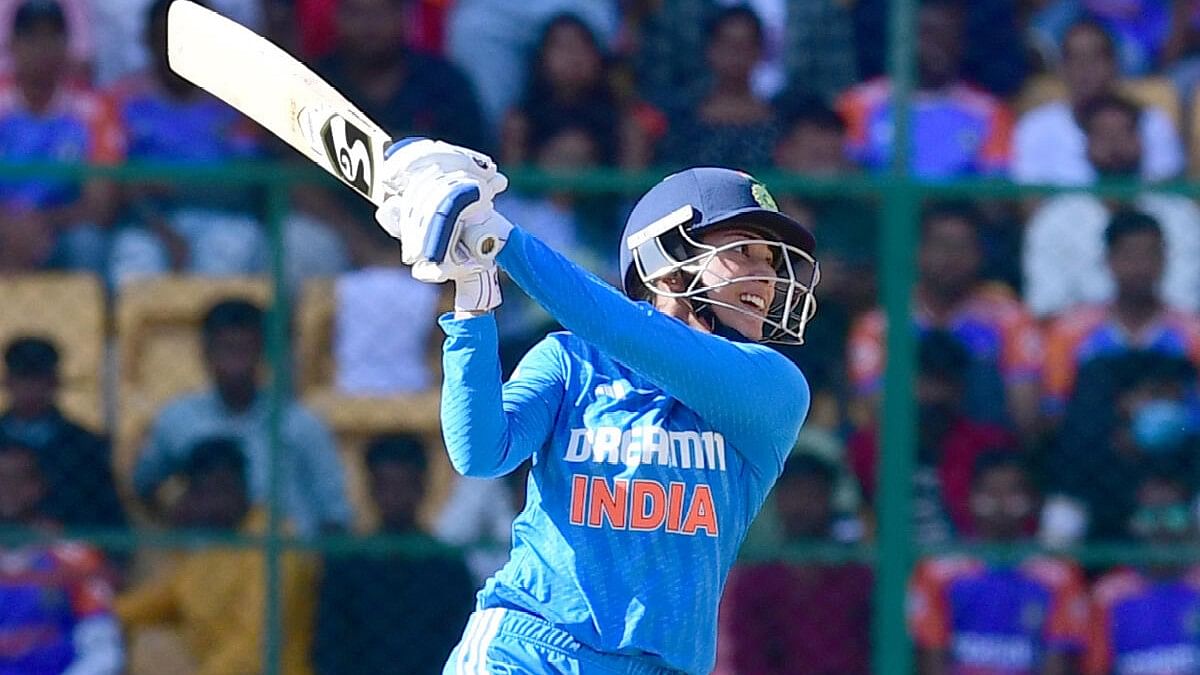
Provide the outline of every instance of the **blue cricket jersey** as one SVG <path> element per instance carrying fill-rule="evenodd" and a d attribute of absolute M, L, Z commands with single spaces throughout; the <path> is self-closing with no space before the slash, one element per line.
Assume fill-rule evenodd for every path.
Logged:
<path fill-rule="evenodd" d="M 693 673 L 708 673 L 715 662 L 717 603 L 747 529 L 781 471 L 809 407 L 807 382 L 793 363 L 770 347 L 702 333 L 642 302 L 634 302 L 517 228 L 497 258 L 505 272 L 569 331 L 551 334 L 529 351 L 508 383 L 501 383 L 496 326 L 493 315 L 463 319 L 441 318 L 446 333 L 441 415 L 447 450 L 454 467 L 464 475 L 498 477 L 533 457 L 526 507 L 513 523 L 513 548 L 509 562 L 479 592 L 478 606 L 514 608 L 540 615 L 598 651 L 642 656 L 654 664 Z"/>

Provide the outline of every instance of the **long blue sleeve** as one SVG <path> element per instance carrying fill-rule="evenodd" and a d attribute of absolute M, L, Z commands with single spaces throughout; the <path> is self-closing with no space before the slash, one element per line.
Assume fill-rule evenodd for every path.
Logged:
<path fill-rule="evenodd" d="M 541 447 L 549 437 L 563 395 L 562 360 L 555 341 L 549 340 L 539 343 L 525 356 L 513 378 L 502 387 L 496 324 L 491 314 L 467 319 L 454 319 L 452 314 L 446 314 L 439 321 L 447 336 L 443 350 L 444 385 L 442 389 L 441 415 L 447 452 L 455 469 L 465 476 L 493 477 L 509 473 Z"/>
<path fill-rule="evenodd" d="M 765 448 L 771 455 L 747 458 L 756 466 L 777 471 L 792 446 L 809 408 L 809 390 L 805 378 L 791 361 L 766 345 L 736 342 L 696 330 L 644 303 L 637 303 L 516 227 L 496 260 L 516 283 L 566 328 L 618 362 L 643 376 L 693 410 L 743 449 Z"/>

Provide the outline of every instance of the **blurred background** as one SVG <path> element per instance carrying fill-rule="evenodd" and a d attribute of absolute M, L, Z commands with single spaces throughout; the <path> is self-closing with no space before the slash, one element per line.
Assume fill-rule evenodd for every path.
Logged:
<path fill-rule="evenodd" d="M 675 168 L 715 164 L 753 172 L 818 239 L 820 309 L 801 348 L 785 348 L 812 384 L 813 409 L 780 481 L 750 534 L 721 602 L 718 674 L 1200 674 L 1200 205 L 1200 106 L 1200 1 L 1163 0 L 209 0 L 209 4 L 300 57 L 394 136 L 427 135 L 490 152 L 513 180 L 497 210 L 601 276 L 615 282 L 618 233 L 636 196 Z M 451 304 L 445 289 L 414 282 L 366 203 L 231 109 L 175 76 L 164 62 L 166 0 L 0 0 L 0 673 L 289 674 L 439 673 L 472 608 L 474 590 L 506 560 L 511 520 L 524 504 L 526 470 L 494 482 L 456 477 L 445 460 L 437 417 L 440 335 L 434 319 Z M 506 370 L 555 323 L 509 283 L 498 318 Z"/>

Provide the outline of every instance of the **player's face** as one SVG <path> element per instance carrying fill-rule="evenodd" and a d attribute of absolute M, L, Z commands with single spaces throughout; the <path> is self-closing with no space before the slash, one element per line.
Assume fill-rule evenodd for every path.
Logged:
<path fill-rule="evenodd" d="M 26 524 L 35 511 L 43 495 L 43 485 L 35 456 L 32 452 L 21 449 L 10 449 L 0 452 L 0 524 Z"/>
<path fill-rule="evenodd" d="M 699 238 L 702 243 L 716 247 L 730 246 L 718 252 L 710 261 L 701 275 L 701 285 L 716 287 L 706 294 L 713 303 L 713 312 L 721 323 L 752 340 L 761 340 L 763 333 L 763 321 L 774 299 L 776 283 L 770 279 L 777 275 L 775 266 L 779 248 L 763 243 L 734 244 L 745 241 L 762 240 L 763 235 L 751 230 L 734 227 L 705 234 Z M 755 279 L 725 283 L 740 277 L 758 277 Z"/>

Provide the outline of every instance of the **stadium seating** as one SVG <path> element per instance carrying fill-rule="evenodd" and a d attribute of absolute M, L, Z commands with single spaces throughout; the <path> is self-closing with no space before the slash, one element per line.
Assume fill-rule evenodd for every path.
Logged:
<path fill-rule="evenodd" d="M 0 346 L 15 338 L 26 336 L 47 337 L 55 343 L 61 355 L 60 372 L 62 383 L 60 404 L 66 415 L 95 431 L 104 431 L 108 426 L 103 394 L 105 353 L 104 344 L 106 308 L 102 285 L 97 278 L 86 274 L 53 274 L 47 273 L 0 278 L 0 297 L 4 298 L 5 310 L 0 313 Z M 4 394 L 0 391 L 0 408 L 5 407 Z M 4 375 L 0 361 L 0 378 Z"/>

